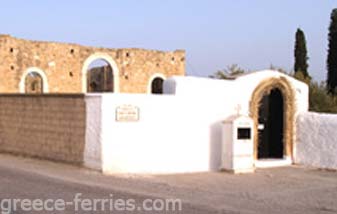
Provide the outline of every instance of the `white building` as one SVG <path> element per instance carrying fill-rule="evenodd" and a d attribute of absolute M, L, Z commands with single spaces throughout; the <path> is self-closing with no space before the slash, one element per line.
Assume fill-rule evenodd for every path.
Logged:
<path fill-rule="evenodd" d="M 299 114 L 308 111 L 308 89 L 307 85 L 287 75 L 275 71 L 267 70 L 243 75 L 231 80 L 218 80 L 206 78 L 188 77 L 176 77 L 168 79 L 164 82 L 164 95 L 118 94 L 110 94 L 90 95 L 86 98 L 88 103 L 85 156 L 85 165 L 89 167 L 99 169 L 106 173 L 117 173 L 121 172 L 134 173 L 175 173 L 184 172 L 215 171 L 220 170 L 223 150 L 222 145 L 222 137 L 228 133 L 222 131 L 222 122 L 234 115 L 242 115 L 251 117 L 254 121 L 253 134 L 253 150 L 254 166 L 258 167 L 270 164 L 275 165 L 291 164 L 296 162 L 297 147 L 296 134 L 296 119 Z"/>

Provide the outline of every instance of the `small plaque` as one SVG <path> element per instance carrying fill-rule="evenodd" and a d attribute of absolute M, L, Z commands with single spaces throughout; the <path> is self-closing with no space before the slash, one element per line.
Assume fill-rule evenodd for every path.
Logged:
<path fill-rule="evenodd" d="M 129 105 L 121 105 L 116 108 L 116 121 L 121 122 L 134 122 L 139 121 L 139 109 L 137 106 Z"/>

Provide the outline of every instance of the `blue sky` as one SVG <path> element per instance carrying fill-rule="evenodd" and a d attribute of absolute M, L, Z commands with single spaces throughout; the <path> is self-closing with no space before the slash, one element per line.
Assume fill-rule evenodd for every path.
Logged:
<path fill-rule="evenodd" d="M 186 68 L 189 75 L 207 76 L 232 64 L 238 64 L 245 69 L 254 70 L 269 68 L 271 64 L 290 70 L 293 66 L 293 58 L 294 36 L 297 27 L 301 27 L 306 34 L 309 57 L 309 73 L 317 80 L 325 80 L 326 74 L 326 64 L 327 36 L 331 10 L 337 6 L 337 0 L 285 0 L 281 1 L 261 0 L 166 0 L 104 0 L 89 1 L 85 0 L 78 1 L 62 0 L 55 1 L 47 0 L 34 0 L 26 1 L 13 0 L 1 2 L 0 18 L 0 33 L 30 39 L 78 43 L 84 45 L 109 47 L 113 48 L 132 47 L 166 50 L 183 49 L 187 50 L 187 63 Z"/>

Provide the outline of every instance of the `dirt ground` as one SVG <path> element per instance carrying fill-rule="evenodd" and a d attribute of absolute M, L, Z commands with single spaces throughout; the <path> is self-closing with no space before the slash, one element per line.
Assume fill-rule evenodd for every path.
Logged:
<path fill-rule="evenodd" d="M 5 167 L 9 169 L 15 169 L 21 173 L 25 171 L 40 176 L 66 183 L 114 190 L 125 193 L 129 193 L 152 197 L 167 198 L 179 198 L 190 207 L 195 207 L 204 211 L 199 213 L 321 213 L 337 213 L 337 172 L 327 171 L 297 166 L 257 170 L 256 173 L 236 175 L 223 172 L 197 173 L 187 174 L 159 175 L 134 175 L 130 174 L 114 175 L 103 175 L 97 172 L 67 165 L 32 159 L 28 159 L 6 155 L 0 155 L 0 179 L 2 176 L 1 167 Z M 188 213 L 197 213 L 195 212 L 185 212 Z"/>

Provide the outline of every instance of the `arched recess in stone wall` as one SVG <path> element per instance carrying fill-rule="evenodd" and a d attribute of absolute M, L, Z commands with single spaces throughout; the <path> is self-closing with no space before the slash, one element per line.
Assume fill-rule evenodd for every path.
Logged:
<path fill-rule="evenodd" d="M 25 93 L 25 81 L 28 74 L 33 73 L 37 73 L 42 79 L 42 91 L 43 93 L 47 93 L 49 92 L 49 88 L 48 79 L 44 71 L 39 68 L 35 67 L 30 67 L 25 71 L 21 77 L 21 79 L 19 85 L 19 89 L 20 93 Z"/>
<path fill-rule="evenodd" d="M 251 97 L 250 104 L 250 115 L 254 121 L 254 155 L 255 159 L 258 159 L 258 126 L 259 109 L 261 101 L 264 95 L 274 89 L 278 89 L 282 94 L 284 102 L 284 121 L 283 134 L 284 156 L 291 159 L 293 162 L 293 146 L 294 138 L 293 140 L 294 132 L 294 114 L 296 110 L 295 107 L 295 93 L 291 85 L 288 80 L 284 77 L 277 78 L 270 78 L 260 83 L 256 88 L 253 93 Z"/>
<path fill-rule="evenodd" d="M 91 55 L 84 61 L 84 62 L 81 73 L 82 79 L 82 92 L 85 93 L 87 92 L 87 73 L 89 69 L 90 64 L 97 60 L 101 60 L 100 59 L 105 61 L 111 66 L 113 74 L 113 91 L 114 93 L 118 93 L 119 91 L 119 71 L 118 67 L 116 63 L 110 55 L 105 53 L 95 53 Z"/>
<path fill-rule="evenodd" d="M 163 81 L 167 78 L 166 77 L 164 74 L 160 73 L 157 73 L 153 74 L 150 78 L 148 83 L 147 90 L 148 94 L 152 94 L 152 84 L 155 79 L 158 78 L 162 79 Z"/>

